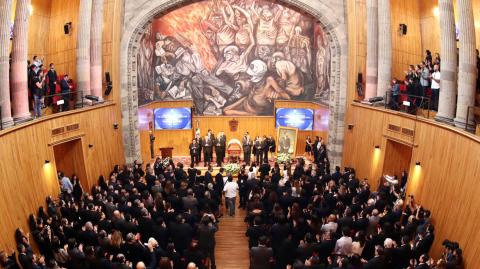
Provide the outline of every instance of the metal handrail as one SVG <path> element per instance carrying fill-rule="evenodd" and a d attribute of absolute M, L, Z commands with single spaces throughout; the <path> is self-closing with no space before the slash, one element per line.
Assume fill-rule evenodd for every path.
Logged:
<path fill-rule="evenodd" d="M 410 103 L 415 105 L 415 111 L 419 108 L 423 108 L 427 105 L 427 118 L 431 117 L 430 116 L 431 105 L 431 99 L 432 98 L 423 96 L 415 95 L 404 93 L 399 92 L 398 95 L 401 96 L 407 96 L 407 97 L 410 102 Z M 391 106 L 392 102 L 394 102 L 393 98 L 391 98 L 392 94 L 391 96 L 392 91 L 391 90 L 387 90 L 384 97 L 385 102 L 384 103 L 385 109 L 392 109 Z M 399 110 L 400 112 L 411 114 L 406 111 L 403 111 L 399 108 L 403 105 L 399 103 L 395 103 L 395 105 Z M 412 99 L 420 99 L 420 104 L 417 106 L 415 102 L 412 101 Z"/>

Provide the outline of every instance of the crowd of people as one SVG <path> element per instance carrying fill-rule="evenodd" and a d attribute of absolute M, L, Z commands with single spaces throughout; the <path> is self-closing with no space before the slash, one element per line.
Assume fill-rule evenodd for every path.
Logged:
<path fill-rule="evenodd" d="M 354 168 L 345 168 L 343 172 L 338 166 L 333 173 L 329 173 L 328 158 L 324 156 L 309 163 L 302 158 L 284 164 L 263 162 L 249 166 L 243 163 L 236 182 L 222 167 L 215 176 L 211 164 L 203 175 L 193 164 L 186 171 L 182 163 L 175 164 L 171 159 L 167 164 L 158 160 L 153 164 L 135 163 L 131 166 L 115 166 L 107 179 L 100 175 L 98 183 L 89 190 L 83 189 L 79 178 L 73 175 L 71 179 L 60 172 L 58 176 L 62 192 L 58 200 L 47 196 L 46 205 L 30 216 L 29 221 L 31 234 L 19 229 L 15 233 L 17 244 L 17 255 L 13 252 L 0 252 L 0 264 L 5 268 L 18 268 L 16 258 L 23 268 L 57 269 L 64 268 L 178 269 L 215 268 L 215 235 L 222 212 L 221 205 L 224 201 L 230 217 L 235 215 L 237 193 L 240 201 L 239 207 L 245 210 L 251 269 L 285 268 L 345 268 L 426 269 L 463 268 L 462 252 L 457 242 L 444 241 L 445 252 L 441 259 L 433 261 L 428 255 L 435 237 L 430 211 L 417 204 L 413 196 L 404 198 L 399 186 L 384 182 L 377 191 L 371 190 L 368 180 L 358 180 Z M 34 254 L 31 247 L 31 238 L 35 241 L 40 254 Z"/>
<path fill-rule="evenodd" d="M 49 64 L 48 69 L 44 68 L 43 60 L 36 56 L 34 56 L 31 63 L 28 60 L 28 85 L 33 111 L 34 118 L 38 118 L 42 116 L 42 109 L 51 106 L 57 111 L 65 111 L 69 110 L 70 99 L 74 96 L 70 93 L 73 91 L 73 82 L 66 73 L 62 76 L 58 75 L 53 63 Z M 59 100 L 63 100 L 63 103 L 57 107 L 55 104 Z M 54 96 L 58 93 L 62 94 Z"/>
<path fill-rule="evenodd" d="M 392 88 L 390 93 L 391 97 L 389 104 L 390 109 L 399 110 L 401 103 L 401 95 L 405 94 L 409 95 L 404 98 L 415 106 L 411 106 L 409 112 L 416 113 L 416 108 L 423 108 L 438 111 L 440 91 L 441 71 L 441 58 L 439 53 L 435 53 L 433 57 L 430 50 L 426 50 L 424 59 L 419 65 L 410 65 L 407 71 L 405 71 L 405 77 L 403 82 L 395 77 L 392 81 Z M 480 59 L 478 48 L 477 51 L 477 69 L 480 75 Z M 477 93 L 480 93 L 480 76 L 477 79 Z"/>

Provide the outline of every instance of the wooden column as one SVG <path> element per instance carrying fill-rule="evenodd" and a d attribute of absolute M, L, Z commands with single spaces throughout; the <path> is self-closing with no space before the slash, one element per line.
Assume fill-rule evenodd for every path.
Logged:
<path fill-rule="evenodd" d="M 384 97 L 386 92 L 391 89 L 392 71 L 392 41 L 391 18 L 390 0 L 378 0 L 378 21 L 379 25 L 378 30 L 378 75 L 377 96 L 381 96 Z"/>
<path fill-rule="evenodd" d="M 12 96 L 13 116 L 16 123 L 22 122 L 32 119 L 29 109 L 27 68 L 28 39 L 29 7 L 31 3 L 30 0 L 17 0 L 13 32 L 12 53 L 11 83 L 12 87 Z"/>
<path fill-rule="evenodd" d="M 103 14 L 104 0 L 93 0 L 91 28 L 91 41 L 90 48 L 91 56 L 90 71 L 91 79 L 90 83 L 91 87 L 91 94 L 95 96 L 99 97 L 100 101 L 103 101 L 102 88 L 102 50 L 103 18 Z"/>
<path fill-rule="evenodd" d="M 465 128 L 467 117 L 467 111 L 469 106 L 473 106 L 475 102 L 474 98 L 475 96 L 477 74 L 476 59 L 476 41 L 472 2 L 471 0 L 457 0 L 457 5 L 460 34 L 459 39 L 459 62 L 458 85 L 458 94 L 456 116 L 454 121 L 456 126 L 461 128 Z M 473 116 L 472 114 L 468 120 L 468 124 L 473 124 Z"/>
<path fill-rule="evenodd" d="M 440 25 L 441 50 L 440 54 L 442 58 L 441 67 L 441 77 L 438 112 L 435 118 L 438 121 L 453 124 L 453 120 L 455 115 L 457 76 L 457 57 L 456 42 L 455 21 L 453 4 L 453 0 L 439 0 L 439 7 L 440 15 L 439 17 Z"/>
<path fill-rule="evenodd" d="M 10 71 L 9 55 L 10 39 L 10 19 L 12 7 L 12 0 L 2 0 L 0 3 L 0 82 L 0 92 L 1 120 L 4 128 L 8 127 L 13 125 L 13 119 L 11 115 L 10 92 L 10 79 L 9 75 Z"/>
<path fill-rule="evenodd" d="M 366 82 L 365 99 L 377 96 L 377 84 L 378 62 L 378 0 L 367 0 L 366 9 L 367 7 L 367 47 L 366 70 Z"/>
<path fill-rule="evenodd" d="M 91 30 L 92 8 L 92 0 L 80 0 L 79 11 L 78 27 L 77 38 L 77 53 L 76 57 L 77 77 L 77 96 L 76 105 L 81 107 L 82 103 L 82 96 L 89 95 L 91 94 L 90 81 L 90 44 Z M 83 102 L 88 102 L 84 98 Z"/>

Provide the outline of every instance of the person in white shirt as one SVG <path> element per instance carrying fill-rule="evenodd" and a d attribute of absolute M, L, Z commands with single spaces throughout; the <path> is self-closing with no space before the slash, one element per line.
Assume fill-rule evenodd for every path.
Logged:
<path fill-rule="evenodd" d="M 342 229 L 342 237 L 338 239 L 335 246 L 334 253 L 338 255 L 349 256 L 352 254 L 352 238 L 348 235 L 350 234 L 350 230 L 347 226 Z"/>
<path fill-rule="evenodd" d="M 431 75 L 431 88 L 432 92 L 431 101 L 431 108 L 436 111 L 438 110 L 439 95 L 440 89 L 441 74 L 439 69 L 439 65 L 437 64 L 435 65 L 434 66 L 434 71 Z"/>
<path fill-rule="evenodd" d="M 224 187 L 223 192 L 224 192 L 227 203 L 226 205 L 229 211 L 229 215 L 232 216 L 236 215 L 235 214 L 235 203 L 237 192 L 239 188 L 238 184 L 237 183 L 233 181 L 233 179 L 231 175 L 229 175 L 228 178 L 227 182 Z"/>

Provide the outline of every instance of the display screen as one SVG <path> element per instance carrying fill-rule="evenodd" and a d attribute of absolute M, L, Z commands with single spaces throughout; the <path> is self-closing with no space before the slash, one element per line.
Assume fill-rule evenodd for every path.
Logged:
<path fill-rule="evenodd" d="M 192 124 L 191 123 L 191 108 L 182 107 L 184 108 L 158 108 L 154 110 L 154 115 L 155 129 L 160 130 L 168 130 L 175 129 L 179 130 L 184 129 L 191 129 Z"/>
<path fill-rule="evenodd" d="M 152 109 L 144 108 L 139 108 L 138 111 L 138 118 L 139 130 L 144 131 L 148 131 L 150 128 L 150 124 L 153 120 L 153 111 Z"/>
<path fill-rule="evenodd" d="M 313 130 L 313 125 L 314 113 L 312 109 L 294 108 L 277 108 L 276 113 L 276 128 L 280 127 L 280 126 L 297 128 L 300 130 Z"/>

